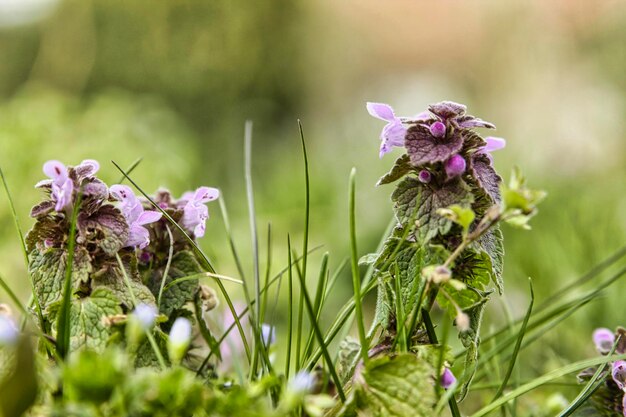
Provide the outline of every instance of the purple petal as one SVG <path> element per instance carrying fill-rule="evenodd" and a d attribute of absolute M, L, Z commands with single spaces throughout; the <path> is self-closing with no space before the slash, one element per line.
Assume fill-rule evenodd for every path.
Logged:
<path fill-rule="evenodd" d="M 457 381 L 456 378 L 450 369 L 446 367 L 441 377 L 441 384 L 444 389 L 447 389 L 451 387 Z"/>
<path fill-rule="evenodd" d="M 626 361 L 620 360 L 613 363 L 612 370 L 612 377 L 614 381 L 622 391 L 626 385 Z"/>
<path fill-rule="evenodd" d="M 135 247 L 137 246 L 141 249 L 145 248 L 150 242 L 149 236 L 149 232 L 144 226 L 134 224 L 130 227 L 128 240 L 126 242 L 125 247 Z"/>
<path fill-rule="evenodd" d="M 497 137 L 490 137 L 492 136 L 484 138 L 487 143 L 487 145 L 480 150 L 483 152 L 492 152 L 497 150 L 502 149 L 505 147 L 506 143 L 505 139 Z"/>
<path fill-rule="evenodd" d="M 392 108 L 387 104 L 381 103 L 367 102 L 366 106 L 369 113 L 372 116 L 383 120 L 390 121 L 394 120 L 396 117 L 394 112 Z"/>
<path fill-rule="evenodd" d="M 610 330 L 606 328 L 597 328 L 593 333 L 592 337 L 597 351 L 602 354 L 606 354 L 610 352 L 615 341 L 615 337 L 614 333 Z"/>
<path fill-rule="evenodd" d="M 83 178 L 91 176 L 95 174 L 99 170 L 100 166 L 97 161 L 90 159 L 86 159 L 88 160 L 84 160 L 77 166 L 75 168 L 76 173 L 79 178 Z"/>
<path fill-rule="evenodd" d="M 128 186 L 124 185 L 117 184 L 110 187 L 109 191 L 112 196 L 116 199 L 120 201 L 125 202 L 133 200 L 136 198 L 133 191 Z"/>
<path fill-rule="evenodd" d="M 144 225 L 152 223 L 157 221 L 161 219 L 162 215 L 162 213 L 161 212 L 153 211 L 144 211 L 138 218 L 135 222 L 134 224 L 137 225 Z"/>
<path fill-rule="evenodd" d="M 71 203 L 72 196 L 73 190 L 73 181 L 68 178 L 60 185 L 54 184 L 52 186 L 52 197 L 56 202 L 55 209 L 58 213 L 61 211 Z"/>
<path fill-rule="evenodd" d="M 193 197 L 193 201 L 200 203 L 206 203 L 215 200 L 219 197 L 219 190 L 215 188 L 207 187 L 204 186 L 197 189 Z"/>
<path fill-rule="evenodd" d="M 54 180 L 61 179 L 59 180 L 64 180 L 68 177 L 68 173 L 67 169 L 65 165 L 59 161 L 55 160 L 51 160 L 46 162 L 43 166 L 43 171 L 45 175 Z"/>

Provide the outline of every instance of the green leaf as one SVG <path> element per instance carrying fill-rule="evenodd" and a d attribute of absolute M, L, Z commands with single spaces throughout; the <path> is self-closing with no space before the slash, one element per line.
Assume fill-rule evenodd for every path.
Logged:
<path fill-rule="evenodd" d="M 403 417 L 407 416 L 424 417 L 432 416 L 433 408 L 436 403 L 434 369 L 432 365 L 412 354 L 403 354 L 394 357 L 386 356 L 379 357 L 371 360 L 361 374 L 357 376 L 353 389 L 358 409 L 369 415 L 376 417 Z"/>
<path fill-rule="evenodd" d="M 504 286 L 503 281 L 503 276 L 504 248 L 502 232 L 499 225 L 496 225 L 479 238 L 476 242 L 477 245 L 489 255 L 492 268 L 492 280 L 498 290 L 499 294 L 503 293 Z"/>
<path fill-rule="evenodd" d="M 40 301 L 42 309 L 46 309 L 51 304 L 61 299 L 64 281 L 67 258 L 67 251 L 57 248 L 51 248 L 41 252 L 36 249 L 30 252 L 29 257 L 29 272 L 33 279 L 35 290 Z M 92 268 L 89 255 L 85 249 L 81 247 L 77 247 L 74 256 L 72 272 L 72 285 L 75 290 L 80 284 L 88 281 Z"/>
<path fill-rule="evenodd" d="M 417 207 L 416 224 L 420 242 L 425 243 L 438 235 L 445 235 L 450 229 L 452 225 L 451 221 L 437 213 L 438 209 L 447 207 L 456 204 L 462 207 L 470 207 L 473 197 L 467 184 L 460 179 L 448 182 L 440 186 L 432 187 L 427 184 L 423 184 L 413 177 L 406 177 L 396 188 L 392 195 L 396 217 L 402 225 L 406 225 Z"/>
<path fill-rule="evenodd" d="M 437 210 L 438 214 L 460 225 L 463 229 L 464 234 L 467 234 L 468 231 L 475 218 L 475 214 L 473 210 L 469 207 L 462 207 L 458 204 L 454 204 L 449 207 L 445 208 L 441 208 Z"/>
<path fill-rule="evenodd" d="M 125 382 L 128 366 L 125 355 L 116 349 L 107 349 L 102 352 L 97 352 L 90 350 L 83 350 L 71 356 L 67 364 L 63 369 L 64 392 L 68 398 L 74 401 L 83 401 L 98 404 L 104 403 L 110 399 L 116 387 L 120 386 Z"/>
<path fill-rule="evenodd" d="M 97 351 L 102 352 L 106 346 L 108 340 L 112 333 L 112 329 L 104 322 L 106 317 L 122 314 L 122 310 L 120 306 L 121 302 L 110 290 L 103 288 L 97 288 L 87 297 L 73 300 L 70 309 L 70 351 L 74 351 L 85 348 Z M 57 313 L 59 302 L 51 306 L 49 314 L 53 316 Z"/>
<path fill-rule="evenodd" d="M 163 292 L 160 309 L 160 312 L 168 316 L 173 312 L 181 308 L 188 302 L 193 301 L 198 287 L 198 279 L 191 280 L 183 280 L 171 286 Z M 173 256 L 168 274 L 165 281 L 166 285 L 176 279 L 204 272 L 204 270 L 197 260 L 193 252 L 185 250 L 177 253 Z M 152 270 L 148 285 L 153 294 L 158 294 L 165 267 Z"/>
<path fill-rule="evenodd" d="M 408 154 L 404 154 L 396 160 L 391 170 L 378 180 L 377 186 L 391 183 L 401 178 L 415 169 L 410 162 L 410 158 Z"/>
<path fill-rule="evenodd" d="M 111 291 L 120 301 L 126 307 L 126 311 L 135 308 L 131 294 L 125 281 L 123 273 L 119 265 L 115 260 L 106 264 L 97 274 L 93 274 L 92 289 L 105 288 Z M 121 256 L 122 261 L 132 290 L 138 303 L 146 304 L 156 306 L 156 302 L 155 297 L 147 286 L 142 283 L 138 272 L 136 256 L 133 252 L 127 252 Z"/>

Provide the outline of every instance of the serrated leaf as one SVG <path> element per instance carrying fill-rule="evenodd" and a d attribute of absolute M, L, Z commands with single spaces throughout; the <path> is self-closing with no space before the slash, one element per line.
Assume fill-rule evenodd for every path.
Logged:
<path fill-rule="evenodd" d="M 35 290 L 39 299 L 41 306 L 44 310 L 51 304 L 61 299 L 66 270 L 67 252 L 63 249 L 51 248 L 42 252 L 35 250 L 31 251 L 29 255 L 29 272 L 33 280 Z M 81 247 L 77 247 L 75 253 L 73 262 L 72 277 L 73 288 L 75 289 L 82 283 L 88 281 L 92 268 L 89 255 L 85 249 Z"/>
<path fill-rule="evenodd" d="M 86 212 L 81 212 L 78 217 L 77 225 L 78 231 L 78 243 L 85 245 L 89 242 L 96 245 L 108 256 L 112 257 L 123 247 L 128 238 L 129 229 L 123 214 L 116 208 L 111 205 L 104 205 L 91 215 Z"/>
<path fill-rule="evenodd" d="M 416 219 L 418 235 L 421 242 L 426 243 L 439 234 L 444 235 L 451 229 L 452 222 L 436 212 L 439 209 L 448 207 L 454 204 L 464 207 L 470 207 L 472 200 L 472 195 L 466 183 L 459 179 L 445 183 L 440 187 L 432 187 L 427 184 L 423 184 L 413 177 L 406 177 L 397 187 L 392 196 L 396 217 L 401 224 L 405 225 L 410 219 L 417 207 Z"/>
<path fill-rule="evenodd" d="M 360 351 L 361 347 L 359 341 L 349 336 L 347 338 L 340 342 L 338 354 L 337 370 L 339 375 L 342 380 L 345 380 L 351 376 L 350 372 Z"/>
<path fill-rule="evenodd" d="M 428 164 L 445 161 L 453 155 L 461 151 L 463 144 L 463 137 L 461 133 L 456 130 L 449 133 L 443 138 L 435 138 L 431 133 L 428 127 L 418 124 L 408 129 L 405 138 L 405 146 L 410 159 L 411 164 L 416 167 Z"/>
<path fill-rule="evenodd" d="M 193 300 L 198 287 L 198 279 L 181 281 L 164 291 L 161 300 L 160 312 L 168 316 L 174 311 L 180 309 L 184 304 Z M 165 281 L 165 285 L 176 279 L 197 274 L 204 271 L 194 255 L 191 251 L 182 251 L 175 254 L 172 259 L 168 275 Z M 151 275 L 147 284 L 154 295 L 158 295 L 165 268 L 165 266 L 151 271 Z"/>
<path fill-rule="evenodd" d="M 377 186 L 391 183 L 401 178 L 410 172 L 414 170 L 414 168 L 410 162 L 410 158 L 408 154 L 404 154 L 395 161 L 394 165 L 391 170 L 378 180 Z"/>
<path fill-rule="evenodd" d="M 111 261 L 102 267 L 98 274 L 94 274 L 92 288 L 105 288 L 111 291 L 120 301 L 125 307 L 127 311 L 135 308 L 133 300 L 119 265 L 116 261 Z M 134 253 L 127 253 L 121 256 L 125 271 L 129 279 L 130 286 L 138 303 L 146 304 L 156 306 L 156 302 L 155 297 L 147 286 L 142 283 L 137 268 L 137 262 Z"/>
<path fill-rule="evenodd" d="M 35 218 L 40 217 L 46 215 L 50 213 L 54 210 L 55 204 L 54 202 L 50 200 L 46 200 L 36 205 L 32 208 L 30 213 L 30 217 Z"/>
<path fill-rule="evenodd" d="M 62 228 L 63 219 L 57 215 L 40 216 L 37 220 L 30 231 L 26 234 L 25 241 L 28 252 L 30 252 L 36 249 L 42 250 L 46 249 L 46 242 L 51 243 L 57 247 L 61 247 L 66 237 L 67 231 Z"/>
<path fill-rule="evenodd" d="M 504 245 L 502 232 L 499 225 L 493 227 L 476 241 L 480 248 L 486 252 L 490 256 L 493 274 L 492 279 L 499 293 L 502 294 L 504 285 L 503 280 Z"/>
<path fill-rule="evenodd" d="M 74 351 L 85 348 L 94 350 L 99 352 L 103 351 L 113 330 L 105 323 L 105 317 L 121 314 L 120 300 L 110 291 L 104 288 L 97 288 L 92 292 L 90 296 L 73 300 L 70 307 L 70 351 Z M 54 316 L 57 311 L 51 308 L 50 312 L 50 316 Z M 52 329 L 56 331 L 54 324 Z M 58 303 L 53 306 L 57 307 Z"/>
<path fill-rule="evenodd" d="M 374 417 L 404 417 L 408 416 L 421 417 L 431 417 L 436 401 L 434 370 L 431 364 L 411 354 L 403 354 L 392 357 L 386 356 L 372 359 L 357 378 L 353 391 L 356 397 L 356 407 L 365 413 Z"/>
<path fill-rule="evenodd" d="M 493 167 L 490 159 L 488 155 L 484 153 L 477 153 L 472 157 L 471 170 L 473 176 L 476 181 L 478 186 L 484 195 L 487 196 L 491 204 L 500 204 L 501 200 L 500 185 L 502 182 L 502 178 L 497 173 Z"/>

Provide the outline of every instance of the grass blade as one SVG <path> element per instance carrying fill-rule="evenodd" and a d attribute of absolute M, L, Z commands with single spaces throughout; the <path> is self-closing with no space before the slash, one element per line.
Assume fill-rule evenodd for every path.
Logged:
<path fill-rule="evenodd" d="M 70 313 L 72 298 L 72 274 L 74 258 L 76 234 L 76 225 L 78 213 L 81 202 L 81 195 L 79 192 L 76 201 L 75 201 L 70 222 L 70 228 L 64 281 L 62 299 L 57 321 L 57 353 L 61 358 L 65 358 L 69 352 L 70 344 L 70 334 L 71 330 Z"/>
<path fill-rule="evenodd" d="M 116 252 L 115 256 L 121 271 L 130 296 L 133 304 L 136 308 L 137 304 L 137 300 L 135 295 L 129 278 L 123 263 L 119 255 Z M 167 369 L 167 365 L 157 344 L 151 331 L 145 331 L 146 334 L 152 349 L 162 370 Z"/>
<path fill-rule="evenodd" d="M 626 360 L 626 354 L 605 356 L 579 361 L 565 366 L 549 372 L 537 378 L 502 396 L 495 401 L 487 405 L 470 416 L 473 417 L 481 417 L 487 415 L 500 407 L 504 404 L 522 395 L 554 380 L 569 374 L 580 371 L 587 368 L 619 360 Z"/>
<path fill-rule="evenodd" d="M 132 173 L 137 166 L 143 161 L 143 157 L 140 157 L 133 162 L 130 167 L 125 170 L 126 174 L 128 174 Z M 118 180 L 117 184 L 121 184 L 124 180 L 127 177 L 124 175 Z"/>
<path fill-rule="evenodd" d="M 16 230 L 18 234 L 19 240 L 22 248 L 22 252 L 25 260 L 25 265 L 28 271 L 29 266 L 28 253 L 23 233 L 19 221 L 11 193 L 10 192 L 4 173 L 0 166 L 0 175 L 7 198 Z M 35 290 L 35 288 L 33 280 L 29 273 L 29 280 L 31 287 L 31 292 L 41 331 L 45 334 L 47 332 L 39 298 Z"/>
<path fill-rule="evenodd" d="M 318 323 L 315 318 L 315 313 L 313 309 L 313 305 L 309 296 L 304 279 L 304 275 L 297 269 L 298 276 L 300 281 L 300 289 L 303 296 L 311 324 L 312 329 L 317 339 L 322 351 L 322 354 L 337 390 L 338 395 L 343 403 L 346 399 L 341 382 L 336 371 L 320 328 Z"/>
<path fill-rule="evenodd" d="M 523 339 L 529 319 L 531 315 L 534 302 L 534 293 L 532 285 L 532 281 L 529 279 L 530 292 L 531 298 L 525 317 L 519 332 L 513 352 L 511 360 L 509 361 L 509 365 L 501 384 L 492 401 L 493 401 L 501 396 L 512 374 L 516 361 Z"/>
<path fill-rule="evenodd" d="M 429 313 L 426 309 L 422 309 L 422 315 L 428 337 L 432 345 L 433 344 L 438 344 L 438 341 L 435 330 L 430 317 Z M 453 417 L 461 417 L 456 400 L 454 396 L 450 396 L 448 402 L 451 413 Z"/>
<path fill-rule="evenodd" d="M 353 286 L 355 306 L 355 314 L 361 347 L 360 351 L 361 359 L 365 365 L 368 361 L 368 353 L 369 348 L 364 326 L 363 318 L 360 275 L 358 264 L 358 260 L 356 236 L 355 190 L 356 186 L 356 169 L 352 168 L 349 181 L 349 205 L 350 227 L 351 255 L 351 265 Z"/>
<path fill-rule="evenodd" d="M 609 363 L 605 363 L 598 368 L 592 377 L 581 391 L 568 407 L 559 414 L 559 417 L 565 417 L 569 416 L 583 404 L 599 387 L 604 381 L 599 379 Z M 615 341 L 608 355 L 609 356 L 613 355 L 617 346 L 621 338 L 621 334 Z"/>
<path fill-rule="evenodd" d="M 172 233 L 170 228 L 166 223 L 166 229 L 168 233 L 169 239 L 170 244 L 169 245 L 168 257 L 160 285 L 157 300 L 157 311 L 160 311 L 161 302 L 166 280 L 169 273 L 172 258 L 173 258 L 174 241 Z"/>

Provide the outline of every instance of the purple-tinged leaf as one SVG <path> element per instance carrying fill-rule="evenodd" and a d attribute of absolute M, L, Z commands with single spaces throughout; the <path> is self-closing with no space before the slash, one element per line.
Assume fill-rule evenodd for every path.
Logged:
<path fill-rule="evenodd" d="M 471 170 L 478 185 L 482 190 L 490 199 L 492 203 L 499 204 L 501 200 L 500 189 L 500 183 L 502 182 L 502 178 L 498 175 L 492 165 L 488 155 L 481 153 L 477 153 L 472 159 L 472 163 Z"/>
<path fill-rule="evenodd" d="M 463 138 L 459 132 L 454 132 L 445 138 L 436 138 L 432 136 L 429 128 L 421 125 L 416 125 L 408 129 L 405 139 L 405 146 L 410 157 L 411 163 L 417 167 L 428 163 L 432 163 L 444 161 L 460 151 L 463 146 Z"/>
<path fill-rule="evenodd" d="M 450 101 L 444 101 L 439 103 L 433 104 L 429 106 L 429 110 L 434 114 L 445 120 L 456 117 L 464 115 L 466 111 L 466 106 L 461 104 Z"/>
<path fill-rule="evenodd" d="M 55 204 L 53 201 L 48 200 L 41 203 L 40 203 L 33 207 L 31 210 L 30 216 L 33 218 L 44 216 L 48 214 L 54 210 Z"/>

